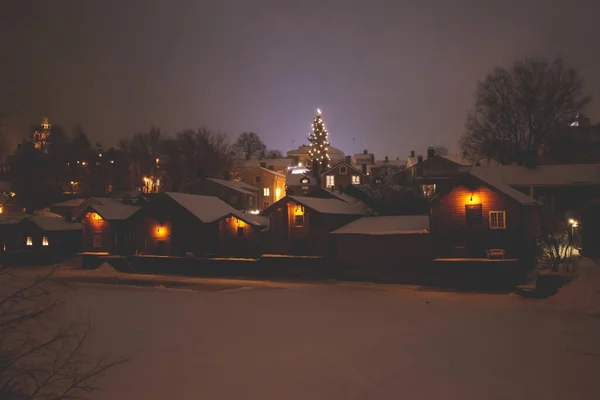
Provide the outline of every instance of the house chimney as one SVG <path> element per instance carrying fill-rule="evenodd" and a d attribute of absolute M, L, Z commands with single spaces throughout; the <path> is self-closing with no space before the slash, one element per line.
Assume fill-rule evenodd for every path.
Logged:
<path fill-rule="evenodd" d="M 363 151 L 364 156 L 365 155 L 368 154 L 368 150 L 366 149 L 364 150 Z"/>
<path fill-rule="evenodd" d="M 362 167 L 362 172 L 365 176 L 367 173 L 367 164 L 365 164 L 363 163 L 361 167 Z"/>
<path fill-rule="evenodd" d="M 265 168 L 266 168 L 266 163 L 264 162 L 260 162 L 260 167 Z"/>
<path fill-rule="evenodd" d="M 231 180 L 230 179 L 230 175 L 229 171 L 225 171 L 223 175 L 223 179 L 227 181 Z"/>
<path fill-rule="evenodd" d="M 346 155 L 348 156 L 345 156 L 345 159 L 346 163 L 351 165 L 352 163 L 352 159 L 350 155 Z"/>
<path fill-rule="evenodd" d="M 385 156 L 385 161 L 387 164 L 388 160 L 388 156 Z"/>
<path fill-rule="evenodd" d="M 421 155 L 419 155 L 417 159 L 417 163 L 419 164 L 423 162 L 423 156 Z"/>
<path fill-rule="evenodd" d="M 428 160 L 429 158 L 433 158 L 435 155 L 435 151 L 434 147 L 428 147 L 427 152 L 427 156 Z"/>
<path fill-rule="evenodd" d="M 399 161 L 399 157 L 397 157 L 397 161 Z"/>
<path fill-rule="evenodd" d="M 410 152 L 410 157 L 414 157 L 413 158 L 415 157 L 415 152 L 416 151 L 412 150 Z"/>

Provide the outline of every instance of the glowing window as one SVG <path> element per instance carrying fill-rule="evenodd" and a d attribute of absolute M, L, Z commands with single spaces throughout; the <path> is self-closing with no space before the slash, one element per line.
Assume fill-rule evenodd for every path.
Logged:
<path fill-rule="evenodd" d="M 48 246 L 49 244 L 48 238 L 44 236 L 42 239 L 42 246 Z"/>
<path fill-rule="evenodd" d="M 264 188 L 263 190 L 264 196 L 269 196 L 270 194 L 270 188 Z"/>
<path fill-rule="evenodd" d="M 490 211 L 489 214 L 489 228 L 492 229 L 506 229 L 506 220 L 505 211 Z"/>
<path fill-rule="evenodd" d="M 26 245 L 28 246 L 32 246 L 32 238 L 33 237 L 29 236 L 26 239 Z"/>
<path fill-rule="evenodd" d="M 352 184 L 355 185 L 359 185 L 360 183 L 360 176 L 356 175 L 353 175 L 352 178 Z"/>
<path fill-rule="evenodd" d="M 333 175 L 327 175 L 326 178 L 326 187 L 330 188 L 335 186 L 335 176 Z"/>
<path fill-rule="evenodd" d="M 3 206 L 0 206 L 0 214 L 4 213 L 3 212 Z"/>

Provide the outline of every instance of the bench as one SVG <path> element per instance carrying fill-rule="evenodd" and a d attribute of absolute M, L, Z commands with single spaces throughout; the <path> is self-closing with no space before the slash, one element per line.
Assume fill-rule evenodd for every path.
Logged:
<path fill-rule="evenodd" d="M 504 259 L 505 254 L 505 250 L 503 249 L 488 249 L 487 252 L 487 256 L 489 259 L 496 258 Z"/>

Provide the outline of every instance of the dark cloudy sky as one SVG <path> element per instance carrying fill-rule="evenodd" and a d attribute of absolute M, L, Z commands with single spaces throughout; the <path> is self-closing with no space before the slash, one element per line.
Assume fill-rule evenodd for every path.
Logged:
<path fill-rule="evenodd" d="M 235 135 L 243 131 L 256 131 L 270 147 L 286 150 L 305 141 L 316 107 L 322 108 L 332 144 L 350 154 L 367 148 L 380 156 L 405 157 L 412 148 L 422 153 L 428 145 L 445 145 L 457 151 L 456 141 L 462 132 L 466 110 L 471 106 L 476 82 L 496 65 L 507 65 L 524 56 L 562 56 L 586 78 L 588 92 L 600 97 L 600 0 L 371 0 L 367 1 L 329 0 L 0 0 L 0 119 L 9 133 L 26 135 L 28 126 L 45 116 L 69 129 L 79 121 L 92 138 L 110 146 L 120 137 L 145 129 L 154 123 L 168 133 L 191 127 L 205 126 Z M 594 120 L 600 119 L 600 98 L 587 109 Z"/>

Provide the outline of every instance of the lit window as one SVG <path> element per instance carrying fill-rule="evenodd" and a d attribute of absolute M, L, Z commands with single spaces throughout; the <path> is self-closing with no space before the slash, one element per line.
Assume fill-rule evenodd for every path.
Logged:
<path fill-rule="evenodd" d="M 505 211 L 490 211 L 489 214 L 489 228 L 492 229 L 506 229 L 506 220 Z"/>
<path fill-rule="evenodd" d="M 294 226 L 298 227 L 302 227 L 304 224 L 304 216 L 303 214 L 299 214 L 294 216 Z"/>
<path fill-rule="evenodd" d="M 276 188 L 275 193 L 276 201 L 280 199 L 281 195 L 281 190 L 280 188 Z"/>
<path fill-rule="evenodd" d="M 436 186 L 435 184 L 424 184 L 420 186 L 424 197 L 428 198 L 433 196 L 435 194 Z"/>
<path fill-rule="evenodd" d="M 255 176 L 255 183 L 260 183 L 261 179 L 260 180 L 260 176 Z"/>
<path fill-rule="evenodd" d="M 244 227 L 238 227 L 237 230 L 237 237 L 244 237 Z"/>
<path fill-rule="evenodd" d="M 4 213 L 3 212 L 3 206 L 0 206 L 0 214 Z"/>
<path fill-rule="evenodd" d="M 264 188 L 263 190 L 264 196 L 269 196 L 270 194 L 270 189 L 268 188 Z"/>
<path fill-rule="evenodd" d="M 340 166 L 340 170 L 339 168 L 340 174 L 347 174 L 347 167 L 345 166 Z"/>
<path fill-rule="evenodd" d="M 94 232 L 93 237 L 93 244 L 94 248 L 102 248 L 102 237 L 103 233 L 101 232 Z"/>
<path fill-rule="evenodd" d="M 356 175 L 353 175 L 352 178 L 352 184 L 355 185 L 359 185 L 360 183 L 360 176 Z"/>
<path fill-rule="evenodd" d="M 335 176 L 333 175 L 327 175 L 326 178 L 326 187 L 330 188 L 335 186 Z"/>
<path fill-rule="evenodd" d="M 307 184 L 309 183 L 309 179 L 305 177 L 306 178 L 302 178 L 300 182 L 303 184 Z"/>
<path fill-rule="evenodd" d="M 42 239 L 42 246 L 47 246 L 49 245 L 48 238 L 44 236 Z"/>
<path fill-rule="evenodd" d="M 29 236 L 26 239 L 26 245 L 28 246 L 32 246 L 32 238 L 33 237 Z"/>

